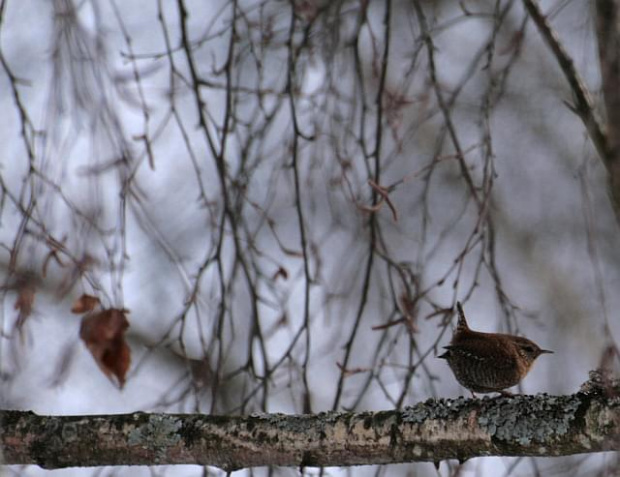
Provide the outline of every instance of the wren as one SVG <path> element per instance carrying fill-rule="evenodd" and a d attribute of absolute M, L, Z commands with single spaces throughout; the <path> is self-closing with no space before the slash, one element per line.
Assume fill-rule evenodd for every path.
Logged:
<path fill-rule="evenodd" d="M 506 395 L 510 395 L 505 389 L 515 386 L 527 375 L 537 357 L 554 351 L 542 349 L 530 340 L 522 337 L 507 334 L 478 332 L 470 329 L 468 325 L 460 302 L 457 302 L 458 320 L 450 345 L 443 347 L 448 350 L 438 357 L 446 360 L 459 383 L 470 391 L 475 398 L 475 393 L 487 393 L 496 392 Z"/>

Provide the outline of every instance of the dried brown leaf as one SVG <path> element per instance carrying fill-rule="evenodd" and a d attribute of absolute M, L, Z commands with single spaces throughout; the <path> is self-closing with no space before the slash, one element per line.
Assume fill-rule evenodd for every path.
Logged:
<path fill-rule="evenodd" d="M 124 386 L 125 378 L 131 359 L 131 352 L 124 338 L 124 334 L 129 325 L 128 321 L 125 316 L 126 310 L 112 309 L 107 309 L 102 311 L 88 314 L 83 318 L 80 330 L 80 336 L 91 353 L 96 362 L 105 375 L 114 382 L 113 376 L 118 380 L 120 388 Z"/>
<path fill-rule="evenodd" d="M 25 280 L 19 282 L 16 286 L 17 298 L 14 304 L 14 309 L 19 311 L 16 326 L 18 330 L 21 330 L 27 319 L 31 315 L 35 298 L 36 289 L 32 281 Z"/>
<path fill-rule="evenodd" d="M 285 280 L 287 280 L 289 275 L 287 270 L 284 267 L 280 266 L 273 276 L 273 280 L 275 281 L 279 278 L 281 278 Z"/>
<path fill-rule="evenodd" d="M 88 294 L 83 294 L 72 304 L 71 312 L 76 314 L 80 314 L 92 311 L 100 302 L 99 298 Z"/>

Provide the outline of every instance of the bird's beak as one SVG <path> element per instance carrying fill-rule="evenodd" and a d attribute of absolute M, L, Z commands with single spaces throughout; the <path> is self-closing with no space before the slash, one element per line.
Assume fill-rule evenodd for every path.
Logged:
<path fill-rule="evenodd" d="M 540 354 L 554 354 L 554 352 L 550 350 L 541 349 L 540 352 Z"/>

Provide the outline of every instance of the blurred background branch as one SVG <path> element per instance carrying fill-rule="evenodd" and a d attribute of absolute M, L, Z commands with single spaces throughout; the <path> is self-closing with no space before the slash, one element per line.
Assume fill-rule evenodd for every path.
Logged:
<path fill-rule="evenodd" d="M 524 335 L 556 353 L 534 369 L 516 392 L 572 393 L 594 367 L 617 370 L 620 250 L 617 246 L 617 129 L 617 2 L 485 0 L 451 1 L 263 0 L 150 2 L 1 0 L 0 7 L 0 143 L 0 263 L 2 308 L 0 370 L 2 407 L 51 414 L 154 412 L 233 414 L 399 409 L 425 399 L 464 393 L 436 352 L 449 341 L 455 301 L 465 302 L 473 329 Z M 617 468 L 617 459 L 598 456 L 590 458 L 484 460 L 464 464 L 480 474 L 603 474 Z M 431 465 L 366 469 L 371 474 L 437 474 Z M 83 296 L 94 297 L 96 308 L 78 307 L 81 317 L 70 313 Z M 456 476 L 463 468 L 449 460 L 440 471 Z M 218 473 L 215 469 L 197 468 L 184 475 Z"/>

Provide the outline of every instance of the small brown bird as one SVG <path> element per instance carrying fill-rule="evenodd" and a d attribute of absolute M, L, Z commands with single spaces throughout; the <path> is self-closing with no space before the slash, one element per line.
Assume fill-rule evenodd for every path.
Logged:
<path fill-rule="evenodd" d="M 457 302 L 458 322 L 450 345 L 444 347 L 448 351 L 437 357 L 446 359 L 458 382 L 464 387 L 471 391 L 473 396 L 477 393 L 485 393 L 498 392 L 505 395 L 511 394 L 503 390 L 519 383 L 528 373 L 537 357 L 542 354 L 554 352 L 541 348 L 531 341 L 525 338 L 506 334 L 477 332 L 470 329 L 468 325 L 460 302 Z"/>

